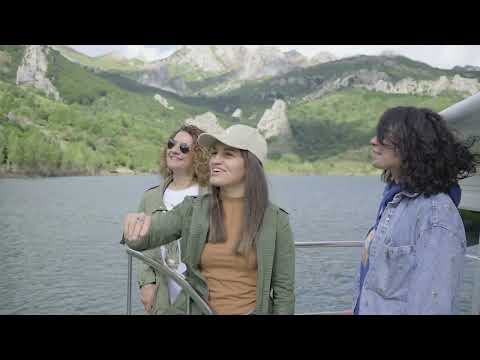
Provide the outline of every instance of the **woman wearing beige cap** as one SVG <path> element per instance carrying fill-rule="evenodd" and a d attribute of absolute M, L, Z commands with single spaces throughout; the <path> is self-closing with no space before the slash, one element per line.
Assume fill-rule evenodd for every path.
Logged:
<path fill-rule="evenodd" d="M 287 213 L 269 201 L 266 178 L 263 168 L 267 153 L 267 143 L 256 129 L 243 125 L 234 125 L 219 133 L 203 133 L 198 140 L 199 144 L 210 147 L 213 151 L 210 161 L 210 175 L 211 193 L 195 197 L 188 197 L 179 205 L 168 212 L 155 212 L 150 216 L 143 213 L 128 214 L 124 223 L 124 236 L 131 249 L 143 250 L 166 244 L 182 236 L 181 248 L 188 270 L 185 277 L 217 314 L 293 314 L 295 301 L 294 288 L 294 270 L 295 258 L 294 243 Z M 186 297 L 182 292 L 173 305 L 171 313 L 184 313 L 186 308 Z M 199 313 L 198 309 L 192 305 L 192 313 Z"/>

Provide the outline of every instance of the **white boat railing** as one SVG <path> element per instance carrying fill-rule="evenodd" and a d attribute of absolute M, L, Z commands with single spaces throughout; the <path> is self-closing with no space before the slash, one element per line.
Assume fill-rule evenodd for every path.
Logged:
<path fill-rule="evenodd" d="M 193 287 L 188 283 L 184 277 L 173 271 L 163 264 L 147 256 L 140 252 L 131 249 L 127 247 L 128 263 L 127 307 L 126 315 L 131 315 L 132 311 L 132 305 L 131 301 L 132 293 L 132 256 L 146 263 L 163 274 L 177 282 L 177 283 L 187 295 L 187 314 L 191 314 L 191 305 L 189 299 L 196 303 L 202 314 L 210 315 L 214 315 L 214 312 Z M 299 242 L 295 243 L 295 248 L 328 247 L 363 247 L 363 241 L 320 241 L 318 242 Z M 479 288 L 480 286 L 479 279 L 475 279 L 474 284 L 474 293 L 472 299 L 472 314 L 480 314 L 479 294 L 480 294 Z M 342 315 L 351 314 L 351 309 L 340 311 L 331 311 L 311 313 L 303 313 L 295 315 Z M 480 258 L 467 253 L 466 258 L 480 262 Z"/>
<path fill-rule="evenodd" d="M 465 122 L 471 120 L 480 121 L 478 117 L 480 113 L 480 92 L 479 92 L 461 101 L 450 106 L 439 113 L 446 121 L 452 123 L 461 122 Z"/>
<path fill-rule="evenodd" d="M 131 315 L 132 311 L 131 299 L 132 295 L 132 256 L 142 261 L 151 266 L 162 274 L 173 280 L 180 286 L 187 296 L 186 303 L 186 314 L 191 315 L 191 304 L 190 299 L 197 305 L 202 314 L 209 315 L 213 315 L 214 312 L 198 293 L 186 280 L 183 276 L 172 270 L 167 266 L 150 257 L 146 256 L 142 253 L 134 250 L 127 247 L 128 261 L 128 273 L 127 315 Z"/>

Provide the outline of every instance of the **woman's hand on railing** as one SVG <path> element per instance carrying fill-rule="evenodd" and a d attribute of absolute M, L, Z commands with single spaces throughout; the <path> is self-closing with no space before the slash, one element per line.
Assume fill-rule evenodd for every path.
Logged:
<path fill-rule="evenodd" d="M 124 223 L 124 238 L 128 241 L 136 241 L 147 234 L 151 224 L 151 216 L 147 215 L 144 213 L 129 213 L 126 217 Z"/>
<path fill-rule="evenodd" d="M 147 284 L 143 286 L 142 286 L 140 290 L 140 299 L 142 303 L 144 306 L 145 311 L 150 314 L 152 314 L 155 298 L 156 293 L 158 286 L 157 284 Z"/>

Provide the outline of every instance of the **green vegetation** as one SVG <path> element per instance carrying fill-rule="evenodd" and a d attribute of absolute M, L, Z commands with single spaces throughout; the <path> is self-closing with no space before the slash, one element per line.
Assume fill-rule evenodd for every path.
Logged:
<path fill-rule="evenodd" d="M 0 80 L 12 83 L 15 83 L 16 79 L 16 73 L 17 69 L 20 64 L 24 54 L 25 46 L 21 45 L 0 45 Z"/>
<path fill-rule="evenodd" d="M 171 133 L 187 118 L 210 111 L 215 112 L 220 124 L 225 127 L 239 121 L 229 117 L 237 106 L 243 110 L 242 123 L 255 126 L 266 109 L 271 107 L 275 98 L 288 99 L 288 115 L 293 135 L 291 139 L 272 139 L 266 170 L 275 173 L 324 174 L 379 174 L 370 164 L 368 144 L 380 116 L 387 108 L 402 105 L 424 106 L 439 111 L 462 99 L 463 95 L 456 93 L 445 93 L 437 97 L 388 94 L 352 88 L 334 92 L 312 101 L 301 100 L 315 79 L 333 77 L 360 67 L 388 67 L 388 60 L 365 57 L 355 58 L 345 62 L 332 62 L 260 82 L 250 81 L 240 88 L 220 97 L 183 97 L 138 83 L 131 78 L 137 76 L 132 72 L 125 78 L 125 73 L 96 71 L 68 60 L 58 51 L 52 49 L 48 56 L 49 63 L 47 75 L 58 90 L 63 100 L 55 101 L 36 89 L 15 85 L 16 71 L 24 53 L 24 46 L 0 45 L 0 174 L 54 175 L 97 174 L 114 171 L 117 167 L 125 167 L 138 172 L 156 172 L 160 147 Z M 389 71 L 397 71 L 399 76 L 416 73 L 420 78 L 437 75 L 436 71 L 446 72 L 405 58 L 395 58 L 396 69 L 393 64 Z M 222 82 L 222 76 L 188 83 L 200 87 L 211 81 L 212 86 Z M 167 110 L 153 98 L 156 93 L 162 95 L 176 110 Z M 287 81 L 300 73 L 305 81 Z"/>
<path fill-rule="evenodd" d="M 224 103 L 228 103 L 232 108 L 241 107 L 247 117 L 259 109 L 272 105 L 274 99 L 284 99 L 291 103 L 295 104 L 305 96 L 313 92 L 318 86 L 343 77 L 354 74 L 361 70 L 370 70 L 383 73 L 390 78 L 391 83 L 409 77 L 416 80 L 435 80 L 442 76 L 451 76 L 458 74 L 467 77 L 474 77 L 471 72 L 454 71 L 434 68 L 426 64 L 400 56 L 395 57 L 377 56 L 366 56 L 362 55 L 321 64 L 306 68 L 294 70 L 285 74 L 261 81 L 248 81 L 241 87 L 223 94 L 219 98 Z M 476 77 L 480 77 L 480 73 L 476 73 Z M 443 96 L 451 97 L 447 93 Z"/>
<path fill-rule="evenodd" d="M 71 62 L 62 56 L 55 50 L 51 50 L 48 55 L 48 62 L 49 60 L 47 75 L 59 92 L 66 103 L 78 103 L 84 105 L 89 105 L 99 98 L 115 92 L 116 88 L 112 84 L 107 81 L 97 77 L 92 73 L 77 64 Z"/>
<path fill-rule="evenodd" d="M 60 52 L 63 56 L 72 61 L 89 67 L 112 71 L 127 72 L 132 72 L 137 71 L 143 67 L 144 63 L 142 60 L 136 59 L 125 59 L 116 57 L 112 54 L 108 54 L 96 57 L 90 57 L 79 52 L 65 45 L 53 45 L 52 48 Z"/>
<path fill-rule="evenodd" d="M 438 112 L 462 99 L 461 95 L 440 96 L 436 97 L 395 94 L 389 94 L 358 89 L 349 89 L 330 94 L 310 102 L 300 103 L 288 109 L 288 115 L 296 145 L 295 151 L 303 160 L 312 161 L 321 160 L 353 150 L 366 145 L 374 134 L 376 125 L 381 115 L 386 109 L 396 106 L 409 106 L 428 107 Z"/>
<path fill-rule="evenodd" d="M 168 64 L 168 72 L 171 78 L 181 77 L 186 81 L 200 81 L 216 75 L 212 73 L 200 71 L 192 66 L 185 64 Z"/>
<path fill-rule="evenodd" d="M 90 108 L 80 105 L 66 105 L 46 98 L 29 89 L 18 88 L 1 84 L 0 91 L 0 121 L 3 138 L 0 146 L 3 154 L 2 169 L 6 172 L 47 175 L 64 174 L 97 173 L 102 169 L 112 170 L 119 165 L 146 171 L 151 170 L 151 165 L 156 161 L 155 157 L 160 143 L 165 137 L 158 124 L 150 120 L 150 130 L 142 116 L 135 117 L 127 112 L 102 110 L 94 107 Z M 135 125 L 135 120 L 146 125 L 142 126 Z M 12 115 L 16 120 L 11 122 Z"/>
<path fill-rule="evenodd" d="M 168 98 L 169 102 L 175 107 L 175 111 L 167 110 L 154 99 L 150 89 L 139 86 L 142 91 L 132 92 L 118 86 L 114 83 L 91 72 L 79 65 L 68 61 L 56 51 L 50 51 L 48 75 L 65 101 L 59 102 L 47 97 L 41 92 L 30 87 L 19 87 L 0 80 L 0 172 L 33 175 L 96 174 L 102 171 L 112 171 L 118 167 L 126 167 L 139 172 L 150 172 L 157 169 L 159 149 L 170 134 L 187 118 L 208 111 L 204 108 L 191 106 L 183 103 L 176 99 Z"/>
<path fill-rule="evenodd" d="M 343 152 L 332 156 L 320 158 L 312 161 L 306 160 L 303 156 L 292 153 L 286 153 L 274 159 L 269 160 L 266 165 L 267 170 L 274 173 L 291 173 L 307 175 L 313 174 L 328 175 L 379 175 L 380 171 L 372 167 L 370 163 L 370 147 L 366 144 L 361 147 Z"/>

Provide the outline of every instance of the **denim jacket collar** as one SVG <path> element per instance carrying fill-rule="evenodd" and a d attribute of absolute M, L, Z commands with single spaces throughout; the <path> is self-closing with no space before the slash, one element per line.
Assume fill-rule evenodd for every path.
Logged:
<path fill-rule="evenodd" d="M 413 199 L 419 196 L 421 194 L 419 193 L 413 193 L 406 190 L 402 190 L 402 191 L 395 195 L 392 201 L 392 204 L 396 204 L 400 202 L 404 196 L 408 198 Z"/>

